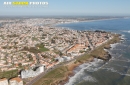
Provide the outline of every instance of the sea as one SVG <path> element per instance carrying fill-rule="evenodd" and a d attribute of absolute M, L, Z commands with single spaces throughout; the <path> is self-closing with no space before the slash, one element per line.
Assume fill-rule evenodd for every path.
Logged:
<path fill-rule="evenodd" d="M 123 36 L 121 36 L 124 40 L 119 43 L 113 44 L 111 46 L 112 48 L 108 50 L 112 57 L 108 62 L 106 62 L 102 60 L 98 59 L 94 59 L 94 61 L 93 62 L 85 63 L 75 68 L 73 71 L 75 75 L 70 77 L 69 78 L 68 83 L 67 81 L 65 85 L 130 85 L 130 18 L 121 18 L 119 19 L 103 20 L 93 21 L 79 22 L 75 23 L 61 24 L 56 26 L 61 27 L 63 27 L 71 29 L 80 30 L 100 30 L 107 31 L 115 33 L 118 33 L 122 35 Z"/>

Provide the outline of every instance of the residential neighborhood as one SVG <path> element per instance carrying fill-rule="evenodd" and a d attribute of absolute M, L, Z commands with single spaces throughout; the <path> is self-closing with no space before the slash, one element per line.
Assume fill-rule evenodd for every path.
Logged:
<path fill-rule="evenodd" d="M 10 85 L 22 85 L 21 80 L 23 83 L 22 79 L 31 78 L 32 78 L 57 65 L 63 62 L 72 60 L 73 59 L 77 56 L 79 56 L 87 52 L 104 43 L 113 37 L 110 32 L 98 31 L 82 31 L 66 28 L 54 26 L 54 24 L 70 23 L 74 23 L 80 21 L 77 19 L 51 19 L 47 18 L 47 19 L 38 18 L 34 19 L 32 18 L 30 19 L 20 19 L 0 20 L 1 25 L 0 26 L 0 72 L 3 72 L 17 70 L 17 77 L 19 76 L 20 78 L 14 78 L 10 80 L 9 81 Z M 0 83 L 4 83 L 1 85 L 8 85 L 7 79 L 5 79 L 5 76 L 0 76 L 1 80 L 0 79 Z M 10 84 L 12 83 L 20 83 L 18 84 Z"/>

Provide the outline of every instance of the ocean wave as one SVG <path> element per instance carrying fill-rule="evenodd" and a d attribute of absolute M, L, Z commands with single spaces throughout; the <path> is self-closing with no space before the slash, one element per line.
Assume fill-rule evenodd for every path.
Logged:
<path fill-rule="evenodd" d="M 68 83 L 64 84 L 67 85 L 74 85 L 76 83 L 85 82 L 83 81 L 92 82 L 98 82 L 97 79 L 89 75 L 84 76 L 84 74 L 82 74 L 78 77 L 76 78 L 71 78 Z M 82 77 L 80 76 L 82 75 Z"/>
<path fill-rule="evenodd" d="M 116 72 L 116 70 L 112 67 L 104 67 L 100 69 L 106 69 L 108 71 Z"/>
<path fill-rule="evenodd" d="M 129 68 L 129 66 L 124 66 L 116 64 L 113 64 L 113 65 L 126 68 Z"/>
<path fill-rule="evenodd" d="M 123 34 L 120 36 L 122 37 L 120 38 L 125 40 L 126 38 L 124 34 Z"/>
<path fill-rule="evenodd" d="M 106 63 L 109 63 L 114 62 L 119 60 L 122 59 L 122 55 L 121 55 L 117 53 L 116 54 L 111 52 L 110 53 L 111 57 L 112 56 L 110 60 L 108 60 L 110 61 Z"/>
<path fill-rule="evenodd" d="M 130 33 L 130 30 L 123 30 L 125 31 L 121 31 L 123 32 Z"/>
<path fill-rule="evenodd" d="M 111 48 L 112 49 L 113 49 L 118 45 L 120 44 L 118 43 L 113 43 L 115 44 L 110 44 Z"/>
<path fill-rule="evenodd" d="M 77 82 L 81 82 L 82 80 L 87 81 L 93 82 L 97 82 L 97 80 L 91 76 L 87 75 L 86 75 L 85 71 L 93 72 L 98 70 L 100 68 L 100 64 L 101 64 L 105 63 L 102 61 L 104 60 L 98 59 L 95 58 L 93 62 L 85 63 L 81 65 L 74 70 L 74 72 L 78 72 L 72 77 L 70 77 L 69 82 L 68 82 L 64 85 L 72 85 L 76 83 Z M 79 69 L 80 69 L 80 70 L 79 71 Z"/>
<path fill-rule="evenodd" d="M 95 82 L 97 82 L 97 79 L 91 76 L 87 76 L 83 78 L 84 81 Z"/>
<path fill-rule="evenodd" d="M 72 77 L 70 77 L 69 82 L 64 85 L 72 85 L 77 82 L 80 82 L 81 79 L 84 74 L 83 70 L 84 72 L 84 69 L 82 69 Z"/>
<path fill-rule="evenodd" d="M 104 63 L 104 61 L 100 59 L 96 59 L 96 58 L 92 61 L 94 62 L 85 63 L 81 65 L 74 70 L 74 72 L 76 72 L 82 69 L 87 70 L 85 71 L 93 72 L 98 70 Z"/>
<path fill-rule="evenodd" d="M 119 59 L 121 58 L 118 59 L 116 58 L 112 60 L 117 61 L 126 62 L 130 62 L 130 59 Z"/>
<path fill-rule="evenodd" d="M 119 74 L 122 75 L 126 76 L 130 76 L 130 74 L 120 72 L 117 70 L 116 70 L 112 67 L 110 68 L 103 68 L 101 69 L 106 69 L 108 71 L 114 72 Z"/>

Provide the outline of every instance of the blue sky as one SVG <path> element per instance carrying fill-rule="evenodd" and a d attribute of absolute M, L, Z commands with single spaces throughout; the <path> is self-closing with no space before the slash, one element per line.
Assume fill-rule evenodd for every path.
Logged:
<path fill-rule="evenodd" d="M 55 15 L 53 16 L 58 15 L 56 16 L 61 15 L 82 16 L 82 15 L 85 16 L 130 16 L 130 0 L 0 0 L 0 15 L 3 16 L 3 15 L 8 16 L 8 15 L 13 16 L 19 16 L 24 15 L 22 16 L 31 15 L 38 16 Z M 39 2 L 37 1 L 42 2 L 44 1 L 49 3 L 50 4 L 46 7 L 27 7 L 29 8 L 24 7 L 20 8 L 21 7 L 5 7 L 2 3 L 6 1 L 6 2 L 13 1 L 20 1 Z"/>

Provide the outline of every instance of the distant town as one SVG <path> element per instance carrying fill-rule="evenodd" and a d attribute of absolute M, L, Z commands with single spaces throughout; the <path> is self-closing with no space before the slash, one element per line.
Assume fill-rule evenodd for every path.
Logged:
<path fill-rule="evenodd" d="M 114 37 L 112 35 L 110 32 L 100 31 L 99 30 L 93 31 L 82 31 L 70 29 L 69 28 L 59 27 L 53 26 L 57 24 L 68 23 L 72 23 L 76 22 L 85 21 L 84 19 L 69 19 L 43 18 L 27 18 L 25 19 L 1 19 L 0 22 L 0 85 L 24 85 L 31 81 L 31 80 L 37 76 L 54 68 L 62 63 L 71 61 L 75 59 L 76 57 L 88 52 L 101 45 Z"/>

